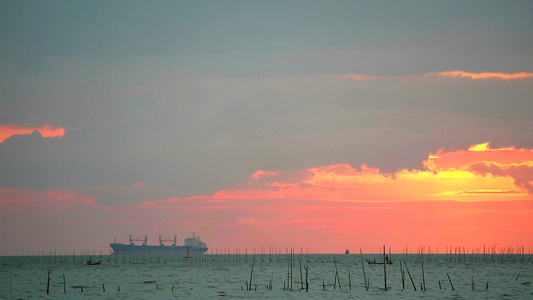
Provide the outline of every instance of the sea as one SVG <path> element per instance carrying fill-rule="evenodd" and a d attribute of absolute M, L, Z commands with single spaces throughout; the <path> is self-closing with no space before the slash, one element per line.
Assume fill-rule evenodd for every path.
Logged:
<path fill-rule="evenodd" d="M 92 263 L 101 261 L 99 265 L 87 265 L 88 255 L 36 255 L 0 257 L 0 299 L 235 299 L 239 298 L 248 299 L 422 299 L 533 299 L 533 255 L 521 254 L 387 254 L 392 264 L 368 264 L 366 260 L 380 262 L 384 260 L 383 254 L 356 254 L 206 254 L 189 257 L 181 256 L 131 256 L 91 255 Z"/>

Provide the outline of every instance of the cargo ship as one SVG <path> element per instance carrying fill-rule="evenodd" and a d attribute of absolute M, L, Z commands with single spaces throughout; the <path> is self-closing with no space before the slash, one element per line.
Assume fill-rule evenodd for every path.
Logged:
<path fill-rule="evenodd" d="M 137 238 L 130 235 L 129 238 L 129 244 L 123 244 L 114 242 L 109 245 L 113 250 L 112 255 L 184 255 L 189 256 L 193 255 L 204 254 L 208 249 L 205 243 L 201 241 L 200 236 L 196 236 L 193 232 L 193 238 L 184 238 L 184 245 L 180 246 L 177 245 L 177 236 L 174 236 L 173 239 L 163 238 L 160 234 L 159 239 L 159 245 L 147 245 L 148 236 Z M 165 245 L 164 242 L 172 242 L 172 245 Z M 142 242 L 142 245 L 137 245 L 133 242 Z"/>

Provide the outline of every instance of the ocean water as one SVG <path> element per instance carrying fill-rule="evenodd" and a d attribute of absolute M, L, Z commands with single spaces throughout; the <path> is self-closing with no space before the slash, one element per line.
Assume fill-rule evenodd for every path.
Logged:
<path fill-rule="evenodd" d="M 533 255 L 413 255 L 389 254 L 394 263 L 386 266 L 387 287 L 385 291 L 384 265 L 370 265 L 361 260 L 361 254 L 339 255 L 306 254 L 300 255 L 219 255 L 209 254 L 190 258 L 165 256 L 130 256 L 126 257 L 110 256 L 92 256 L 93 262 L 101 260 L 101 265 L 86 266 L 87 256 L 26 256 L 0 257 L 0 299 L 205 299 L 238 298 L 295 299 L 466 299 L 533 299 Z M 363 254 L 364 259 L 382 261 L 382 254 Z M 365 277 L 368 283 L 368 290 L 365 284 Z M 48 285 L 48 273 L 51 279 Z"/>

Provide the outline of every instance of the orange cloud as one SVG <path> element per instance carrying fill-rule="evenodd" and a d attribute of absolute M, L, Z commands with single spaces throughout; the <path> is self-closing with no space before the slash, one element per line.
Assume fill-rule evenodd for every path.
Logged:
<path fill-rule="evenodd" d="M 46 138 L 51 137 L 63 137 L 67 129 L 60 127 L 54 127 L 47 125 L 40 127 L 22 127 L 18 125 L 0 125 L 0 143 L 3 143 L 5 140 L 14 135 L 26 135 L 31 134 L 35 131 L 38 131 L 41 135 L 41 136 Z"/>
<path fill-rule="evenodd" d="M 514 73 L 498 73 L 488 72 L 476 73 L 466 72 L 458 70 L 448 71 L 433 73 L 428 73 L 423 76 L 436 76 L 440 77 L 461 78 L 469 78 L 474 80 L 483 79 L 492 79 L 513 80 L 522 79 L 533 78 L 533 73 L 524 72 Z"/>
<path fill-rule="evenodd" d="M 424 163 L 426 170 L 400 170 L 394 173 L 384 173 L 379 169 L 363 165 L 358 169 L 346 164 L 340 164 L 300 170 L 267 172 L 259 171 L 253 174 L 245 184 L 239 185 L 235 188 L 222 190 L 212 196 L 217 200 L 254 199 L 301 199 L 317 201 L 354 202 L 372 202 L 418 200 L 435 200 L 440 199 L 453 200 L 528 199 L 532 197 L 527 194 L 533 194 L 533 150 L 510 147 L 493 149 L 487 143 L 473 146 L 466 150 L 459 150 L 446 152 L 442 149 L 435 154 L 431 154 Z"/>
<path fill-rule="evenodd" d="M 383 76 L 377 76 L 358 74 L 348 74 L 340 76 L 343 79 L 349 79 L 357 81 L 384 80 L 408 80 L 429 78 L 433 77 L 452 78 L 468 78 L 474 80 L 494 79 L 509 80 L 516 80 L 533 78 L 533 73 L 526 72 L 510 73 L 483 72 L 479 73 L 475 73 L 456 70 L 448 71 L 429 73 L 418 75 Z"/>
<path fill-rule="evenodd" d="M 491 177 L 493 181 L 498 177 L 512 179 L 515 186 L 533 195 L 533 149 L 517 149 L 513 147 L 506 147 L 494 149 L 490 149 L 489 142 L 477 145 L 473 145 L 467 150 L 462 150 L 445 153 L 442 149 L 436 154 L 430 155 L 427 161 L 424 161 L 424 165 L 429 169 L 435 173 L 444 172 L 466 172 L 478 176 L 482 176 L 484 181 L 488 181 Z"/>

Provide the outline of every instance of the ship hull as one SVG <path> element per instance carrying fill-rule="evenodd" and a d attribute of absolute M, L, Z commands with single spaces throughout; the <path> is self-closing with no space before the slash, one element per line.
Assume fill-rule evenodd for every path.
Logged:
<path fill-rule="evenodd" d="M 115 243 L 109 244 L 113 251 L 112 255 L 174 255 L 194 255 L 203 254 L 209 249 L 206 247 L 201 247 L 179 246 L 168 246 L 146 245 L 130 245 Z"/>

